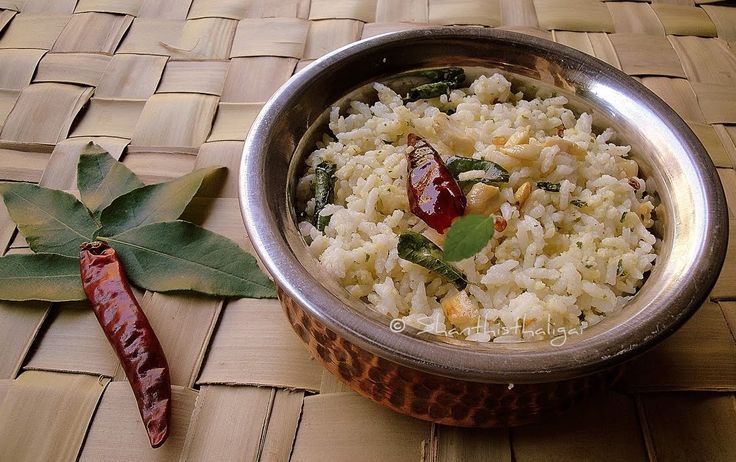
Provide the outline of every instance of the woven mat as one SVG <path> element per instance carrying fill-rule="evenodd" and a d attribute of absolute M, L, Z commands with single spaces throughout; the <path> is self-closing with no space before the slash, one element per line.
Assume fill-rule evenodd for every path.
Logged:
<path fill-rule="evenodd" d="M 736 8 L 723 3 L 686 0 L 653 2 L 602 2 L 591 0 L 237 0 L 0 0 L 0 177 L 73 190 L 79 148 L 92 139 L 103 146 L 149 183 L 164 180 L 210 164 L 228 165 L 230 172 L 224 184 L 207 185 L 185 214 L 187 219 L 231 238 L 249 250 L 237 202 L 237 167 L 247 129 L 268 96 L 298 69 L 331 50 L 358 39 L 392 30 L 450 24 L 500 27 L 546 37 L 598 57 L 634 76 L 675 108 L 703 141 L 719 170 L 735 221 L 736 207 Z M 110 460 L 428 461 L 736 460 L 736 269 L 736 222 L 732 221 L 728 260 L 710 299 L 686 326 L 652 352 L 634 362 L 621 387 L 575 409 L 551 425 L 484 431 L 436 426 L 390 412 L 348 391 L 311 359 L 291 331 L 277 301 L 231 300 L 140 292 L 139 297 L 168 355 L 174 387 L 173 430 L 167 444 L 154 452 L 148 445 L 130 388 L 90 309 L 83 303 L 52 305 L 41 303 L 0 303 L 0 461 Z M 0 243 L 7 253 L 30 252 L 0 203 Z"/>

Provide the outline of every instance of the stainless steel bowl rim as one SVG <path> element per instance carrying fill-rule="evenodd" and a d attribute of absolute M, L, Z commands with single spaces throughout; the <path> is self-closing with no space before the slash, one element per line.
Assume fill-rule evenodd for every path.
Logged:
<path fill-rule="evenodd" d="M 239 173 L 239 196 L 241 210 L 249 237 L 261 260 L 281 288 L 311 315 L 344 339 L 384 359 L 425 372 L 462 380 L 499 383 L 536 383 L 562 380 L 596 372 L 623 362 L 648 349 L 682 325 L 704 301 L 715 282 L 723 262 L 728 234 L 728 221 L 724 194 L 714 167 L 702 145 L 684 121 L 668 106 L 648 89 L 617 69 L 584 53 L 533 36 L 495 29 L 442 27 L 390 33 L 355 42 L 326 55 L 298 72 L 271 97 L 253 123 L 245 144 Z M 435 40 L 480 38 L 512 42 L 520 47 L 532 47 L 560 59 L 568 59 L 584 64 L 586 73 L 604 75 L 616 81 L 622 90 L 634 95 L 676 132 L 700 170 L 704 194 L 713 204 L 709 205 L 707 222 L 703 224 L 704 238 L 714 240 L 698 251 L 701 258 L 692 268 L 691 277 L 657 306 L 657 312 L 641 314 L 637 329 L 627 332 L 620 329 L 610 335 L 583 339 L 570 348 L 537 351 L 532 343 L 521 344 L 510 351 L 501 346 L 497 348 L 471 348 L 390 332 L 387 325 L 368 319 L 342 302 L 319 283 L 316 277 L 305 271 L 285 241 L 279 239 L 280 231 L 271 217 L 265 197 L 263 177 L 268 153 L 261 145 L 273 127 L 275 117 L 290 110 L 289 103 L 314 78 L 347 57 L 370 49 L 416 38 Z"/>

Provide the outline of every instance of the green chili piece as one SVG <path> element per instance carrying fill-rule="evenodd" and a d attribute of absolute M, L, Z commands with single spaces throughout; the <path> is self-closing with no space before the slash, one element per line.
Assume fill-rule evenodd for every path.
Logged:
<path fill-rule="evenodd" d="M 403 259 L 424 267 L 439 274 L 455 285 L 458 290 L 463 290 L 467 285 L 466 276 L 453 266 L 449 264 L 442 259 L 443 255 L 442 249 L 422 235 L 414 232 L 405 232 L 400 235 L 397 248 L 399 256 Z"/>
<path fill-rule="evenodd" d="M 323 231 L 326 226 L 330 222 L 331 215 L 325 216 L 321 216 L 320 214 L 324 207 L 332 202 L 334 194 L 335 173 L 337 169 L 336 165 L 330 162 L 322 161 L 315 169 L 315 206 L 313 218 L 313 223 L 319 231 Z"/>
<path fill-rule="evenodd" d="M 415 101 L 419 99 L 425 99 L 437 97 L 444 94 L 449 96 L 450 90 L 460 87 L 465 81 L 465 76 L 464 69 L 457 67 L 442 68 L 418 71 L 415 75 L 430 81 L 429 82 L 412 88 L 408 91 L 404 101 L 407 102 Z"/>
<path fill-rule="evenodd" d="M 485 171 L 485 175 L 481 178 L 470 180 L 461 183 L 475 183 L 479 182 L 491 185 L 499 183 L 507 183 L 509 180 L 509 172 L 501 166 L 491 161 L 475 159 L 459 156 L 452 156 L 447 160 L 446 165 L 448 169 L 455 179 L 459 178 L 460 173 L 476 170 L 481 170 Z"/>
<path fill-rule="evenodd" d="M 449 68 L 444 68 L 421 71 L 420 75 L 430 80 L 430 82 L 438 82 L 443 81 L 452 84 L 454 88 L 464 83 L 465 79 L 464 69 L 457 67 L 447 67 Z"/>
<path fill-rule="evenodd" d="M 559 192 L 560 190 L 560 183 L 541 182 L 537 182 L 537 188 L 542 189 L 546 191 L 553 192 Z"/>
<path fill-rule="evenodd" d="M 588 204 L 586 202 L 579 200 L 575 199 L 570 201 L 571 204 L 579 208 L 586 207 Z"/>
<path fill-rule="evenodd" d="M 444 94 L 448 96 L 452 88 L 451 84 L 443 81 L 444 82 L 434 82 L 421 85 L 410 89 L 404 99 L 406 102 L 415 101 L 419 99 L 427 99 L 437 97 Z"/>

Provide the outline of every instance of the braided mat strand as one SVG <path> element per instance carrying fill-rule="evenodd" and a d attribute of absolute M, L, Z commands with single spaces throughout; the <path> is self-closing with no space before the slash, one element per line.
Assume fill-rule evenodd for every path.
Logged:
<path fill-rule="evenodd" d="M 93 139 L 148 182 L 162 181 L 210 164 L 230 167 L 225 184 L 207 184 L 186 212 L 187 219 L 224 235 L 250 250 L 237 203 L 237 170 L 247 128 L 270 95 L 296 71 L 327 52 L 358 39 L 393 30 L 439 25 L 499 27 L 545 37 L 589 53 L 632 75 L 670 104 L 690 125 L 711 154 L 724 184 L 731 212 L 731 242 L 727 262 L 709 301 L 682 330 L 631 366 L 620 389 L 605 394 L 549 424 L 508 430 L 469 430 L 437 426 L 392 413 L 347 390 L 310 358 L 291 330 L 278 302 L 246 299 L 231 301 L 198 296 L 139 293 L 139 298 L 167 353 L 174 386 L 173 429 L 166 445 L 151 451 L 131 392 L 115 356 L 86 304 L 0 303 L 0 461 L 108 460 L 389 461 L 709 461 L 736 461 L 736 170 L 736 3 L 685 0 L 612 2 L 592 0 L 35 0 L 0 0 L 0 179 L 36 182 L 47 187 L 74 190 L 76 158 L 82 146 Z M 6 254 L 31 252 L 0 202 L 0 244 Z"/>

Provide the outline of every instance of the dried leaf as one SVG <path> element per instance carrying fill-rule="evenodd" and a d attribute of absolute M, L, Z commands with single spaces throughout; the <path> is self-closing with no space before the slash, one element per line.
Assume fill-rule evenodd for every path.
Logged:
<path fill-rule="evenodd" d="M 83 242 L 92 240 L 97 226 L 96 222 L 84 205 L 72 195 L 62 191 L 49 189 L 28 183 L 12 183 L 2 182 L 0 186 L 0 190 L 11 217 L 27 241 L 31 249 L 35 252 L 55 253 L 72 257 L 78 257 L 79 247 Z"/>
<path fill-rule="evenodd" d="M 185 176 L 166 182 L 145 186 L 126 193 L 113 201 L 101 212 L 100 219 L 102 226 L 96 235 L 109 237 L 137 227 L 153 223 L 176 220 L 183 212 L 200 187 L 205 177 L 219 170 L 223 170 L 223 167 L 212 167 L 197 170 Z"/>
<path fill-rule="evenodd" d="M 37 300 L 55 302 L 82 300 L 86 298 L 81 284 L 79 262 L 78 258 L 71 257 L 54 254 L 15 254 L 0 257 L 0 299 L 15 301 Z"/>
<path fill-rule="evenodd" d="M 196 225 L 182 221 L 172 221 L 141 226 L 111 237 L 100 238 L 109 243 L 118 253 L 126 269 L 127 275 L 134 284 L 152 291 L 191 290 L 215 295 L 260 298 L 275 298 L 274 284 L 260 270 L 254 257 L 244 251 L 230 240 Z"/>
<path fill-rule="evenodd" d="M 77 167 L 77 185 L 83 202 L 95 216 L 99 216 L 102 210 L 108 206 L 113 200 L 135 189 L 145 186 L 142 181 L 122 163 L 118 161 L 100 146 L 90 142 L 81 153 Z"/>

